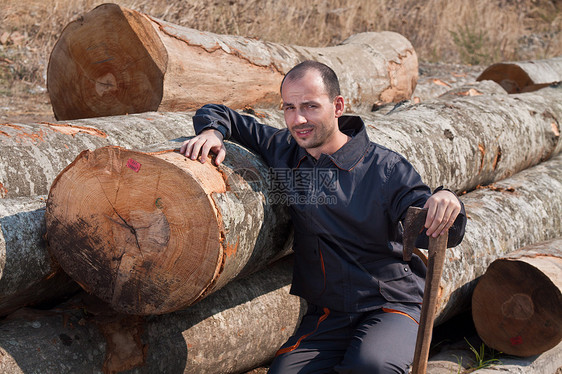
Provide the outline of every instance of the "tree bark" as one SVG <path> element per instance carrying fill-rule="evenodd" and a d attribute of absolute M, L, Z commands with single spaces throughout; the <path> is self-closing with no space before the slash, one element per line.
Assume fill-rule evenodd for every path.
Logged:
<path fill-rule="evenodd" d="M 502 352 L 513 355 L 526 357 L 540 354 L 556 346 L 562 339 L 562 257 L 562 237 L 554 240 L 527 246 L 494 261 L 479 280 L 472 298 L 472 315 L 478 334 L 487 345 Z"/>
<path fill-rule="evenodd" d="M 449 250 L 441 284 L 443 289 L 439 312 L 436 324 L 442 323 L 451 317 L 470 308 L 472 293 L 479 277 L 483 274 L 493 261 L 517 250 L 522 247 L 562 236 L 562 193 L 562 154 L 551 160 L 523 171 L 509 178 L 469 193 L 462 197 L 468 217 L 468 221 L 464 240 L 460 245 Z"/>
<path fill-rule="evenodd" d="M 378 102 L 400 101 L 410 97 L 416 85 L 418 74 L 417 56 L 410 42 L 399 34 L 388 32 L 357 34 L 335 47 L 315 48 L 277 44 L 248 38 L 210 33 L 178 26 L 114 4 L 103 4 L 66 26 L 52 51 L 47 72 L 47 84 L 56 119 L 63 120 L 152 111 L 182 111 L 193 110 L 209 102 L 223 103 L 237 109 L 252 106 L 278 107 L 279 103 L 279 87 L 284 74 L 293 66 L 306 59 L 317 60 L 331 66 L 341 79 L 341 88 L 353 109 L 368 108 Z"/>
<path fill-rule="evenodd" d="M 48 301 L 52 302 L 79 289 L 78 285 L 60 269 L 59 265 L 51 257 L 45 247 L 43 236 L 46 230 L 44 216 L 46 196 L 29 198 L 0 199 L 0 317 L 5 315 L 23 306 L 37 304 Z"/>
<path fill-rule="evenodd" d="M 291 226 L 286 206 L 271 203 L 267 187 L 269 170 L 261 160 L 239 146 L 229 144 L 227 161 L 220 167 L 189 160 L 179 153 L 167 151 L 148 154 L 112 147 L 101 148 L 93 152 L 85 151 L 54 180 L 49 196 L 46 214 L 49 248 L 65 271 L 86 289 L 112 305 L 116 311 L 133 314 L 161 314 L 184 308 L 227 283 L 240 274 L 255 271 L 290 250 Z"/>
<path fill-rule="evenodd" d="M 55 177 L 85 149 L 94 149 L 109 145 L 118 145 L 135 149 L 193 133 L 191 120 L 192 114 L 161 113 L 145 113 L 135 115 L 100 118 L 93 120 L 77 120 L 70 123 L 65 122 L 20 124 L 0 124 L 0 198 L 41 195 L 46 195 Z"/>
<path fill-rule="evenodd" d="M 541 60 L 506 62 L 494 64 L 485 69 L 477 78 L 477 81 L 490 80 L 494 81 L 501 85 L 508 93 L 531 92 L 552 84 L 562 81 L 562 56 L 558 56 L 550 59 Z"/>
<path fill-rule="evenodd" d="M 132 373 L 242 373 L 270 361 L 279 347 L 292 335 L 304 311 L 305 305 L 299 298 L 288 294 L 292 265 L 288 257 L 253 275 L 236 281 L 192 307 L 175 313 L 147 318 L 116 314 L 105 304 L 83 294 L 67 303 L 51 310 L 21 309 L 0 322 L 0 372 L 13 374 L 24 373 L 112 373 L 126 371 Z"/>

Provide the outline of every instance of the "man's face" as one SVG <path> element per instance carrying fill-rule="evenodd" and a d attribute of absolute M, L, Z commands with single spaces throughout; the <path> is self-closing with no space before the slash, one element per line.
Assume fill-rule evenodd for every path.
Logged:
<path fill-rule="evenodd" d="M 333 100 L 329 98 L 320 75 L 317 70 L 308 70 L 302 78 L 294 80 L 289 79 L 284 82 L 282 89 L 283 108 L 286 124 L 291 134 L 298 144 L 316 157 L 327 149 L 338 131 L 338 118 L 343 110 L 343 100 L 340 96 Z"/>

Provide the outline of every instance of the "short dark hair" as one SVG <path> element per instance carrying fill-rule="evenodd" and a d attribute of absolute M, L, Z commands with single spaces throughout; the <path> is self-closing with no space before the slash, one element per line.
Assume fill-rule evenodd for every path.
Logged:
<path fill-rule="evenodd" d="M 286 80 L 296 80 L 302 78 L 308 70 L 315 70 L 319 72 L 325 88 L 328 95 L 332 101 L 336 97 L 340 95 L 340 87 L 338 78 L 335 72 L 328 66 L 319 62 L 310 60 L 306 60 L 293 67 L 284 77 L 281 83 L 280 90 L 282 94 L 282 86 Z"/>

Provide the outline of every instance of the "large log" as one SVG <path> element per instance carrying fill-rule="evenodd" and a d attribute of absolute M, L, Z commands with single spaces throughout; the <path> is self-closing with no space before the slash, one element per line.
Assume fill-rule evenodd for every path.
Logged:
<path fill-rule="evenodd" d="M 44 302 L 57 300 L 80 289 L 64 272 L 60 271 L 60 267 L 51 257 L 45 247 L 43 236 L 46 232 L 44 217 L 46 195 L 28 198 L 0 199 L 0 317 L 9 313 L 25 305 L 36 304 Z"/>
<path fill-rule="evenodd" d="M 551 241 L 543 242 L 528 246 L 494 261 L 479 280 L 472 298 L 472 315 L 478 334 L 488 346 L 507 354 L 526 357 L 540 354 L 556 346 L 562 339 L 562 237 Z"/>
<path fill-rule="evenodd" d="M 229 157 L 220 168 L 188 159 L 176 152 L 158 152 L 152 155 L 113 147 L 101 148 L 93 152 L 85 151 L 53 181 L 47 204 L 46 217 L 50 250 L 67 273 L 86 289 L 112 305 L 118 311 L 134 314 L 160 314 L 184 308 L 227 283 L 238 275 L 254 271 L 290 249 L 291 227 L 286 205 L 271 204 L 267 188 L 268 169 L 261 160 L 239 146 L 229 145 Z"/>
<path fill-rule="evenodd" d="M 118 372 L 139 373 L 242 373 L 271 360 L 279 347 L 293 333 L 301 318 L 304 306 L 300 299 L 288 293 L 291 276 L 291 261 L 283 260 L 249 277 L 234 282 L 198 304 L 179 312 L 147 318 L 116 314 L 105 304 L 83 295 L 53 309 L 40 311 L 26 308 L 20 310 L 0 322 L 0 372 L 13 374 L 26 373 L 114 373 Z"/>
<path fill-rule="evenodd" d="M 453 316 L 470 308 L 472 294 L 479 277 L 483 275 L 493 261 L 525 246 L 561 237 L 562 233 L 562 165 L 562 154 L 550 160 L 523 171 L 509 178 L 469 193 L 463 197 L 468 218 L 465 237 L 460 245 L 449 250 L 441 284 L 443 288 L 437 323 L 441 323 Z"/>
<path fill-rule="evenodd" d="M 63 120 L 152 111 L 180 111 L 193 110 L 209 102 L 221 102 L 239 110 L 247 105 L 275 107 L 279 105 L 279 86 L 284 74 L 293 66 L 306 59 L 316 60 L 326 63 L 334 69 L 341 79 L 341 86 L 353 109 L 369 108 L 377 102 L 389 102 L 409 99 L 415 87 L 418 75 L 417 57 L 411 43 L 399 34 L 388 32 L 357 34 L 335 47 L 315 48 L 277 44 L 249 38 L 215 34 L 178 26 L 114 4 L 103 4 L 66 26 L 51 53 L 47 73 L 47 85 L 56 119 Z"/>
<path fill-rule="evenodd" d="M 508 93 L 528 92 L 537 90 L 554 83 L 562 82 L 562 56 L 558 56 L 550 59 L 496 63 L 487 68 L 477 77 L 477 81 L 490 80 L 494 81 L 501 85 Z"/>
<path fill-rule="evenodd" d="M 0 198 L 25 196 L 46 195 L 53 180 L 81 151 L 109 145 L 118 145 L 134 149 L 193 133 L 190 114 L 181 114 L 169 113 L 165 115 L 158 113 L 146 113 L 134 115 L 109 117 L 92 120 L 78 120 L 70 122 L 48 122 L 24 124 L 0 123 Z"/>

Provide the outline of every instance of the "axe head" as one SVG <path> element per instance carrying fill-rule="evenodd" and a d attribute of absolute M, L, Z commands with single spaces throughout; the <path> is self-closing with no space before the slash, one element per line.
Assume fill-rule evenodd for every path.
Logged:
<path fill-rule="evenodd" d="M 415 247 L 415 242 L 420 233 L 423 231 L 426 218 L 427 214 L 427 209 L 420 208 L 416 207 L 409 207 L 404 221 L 403 246 L 403 261 L 410 261 Z"/>

